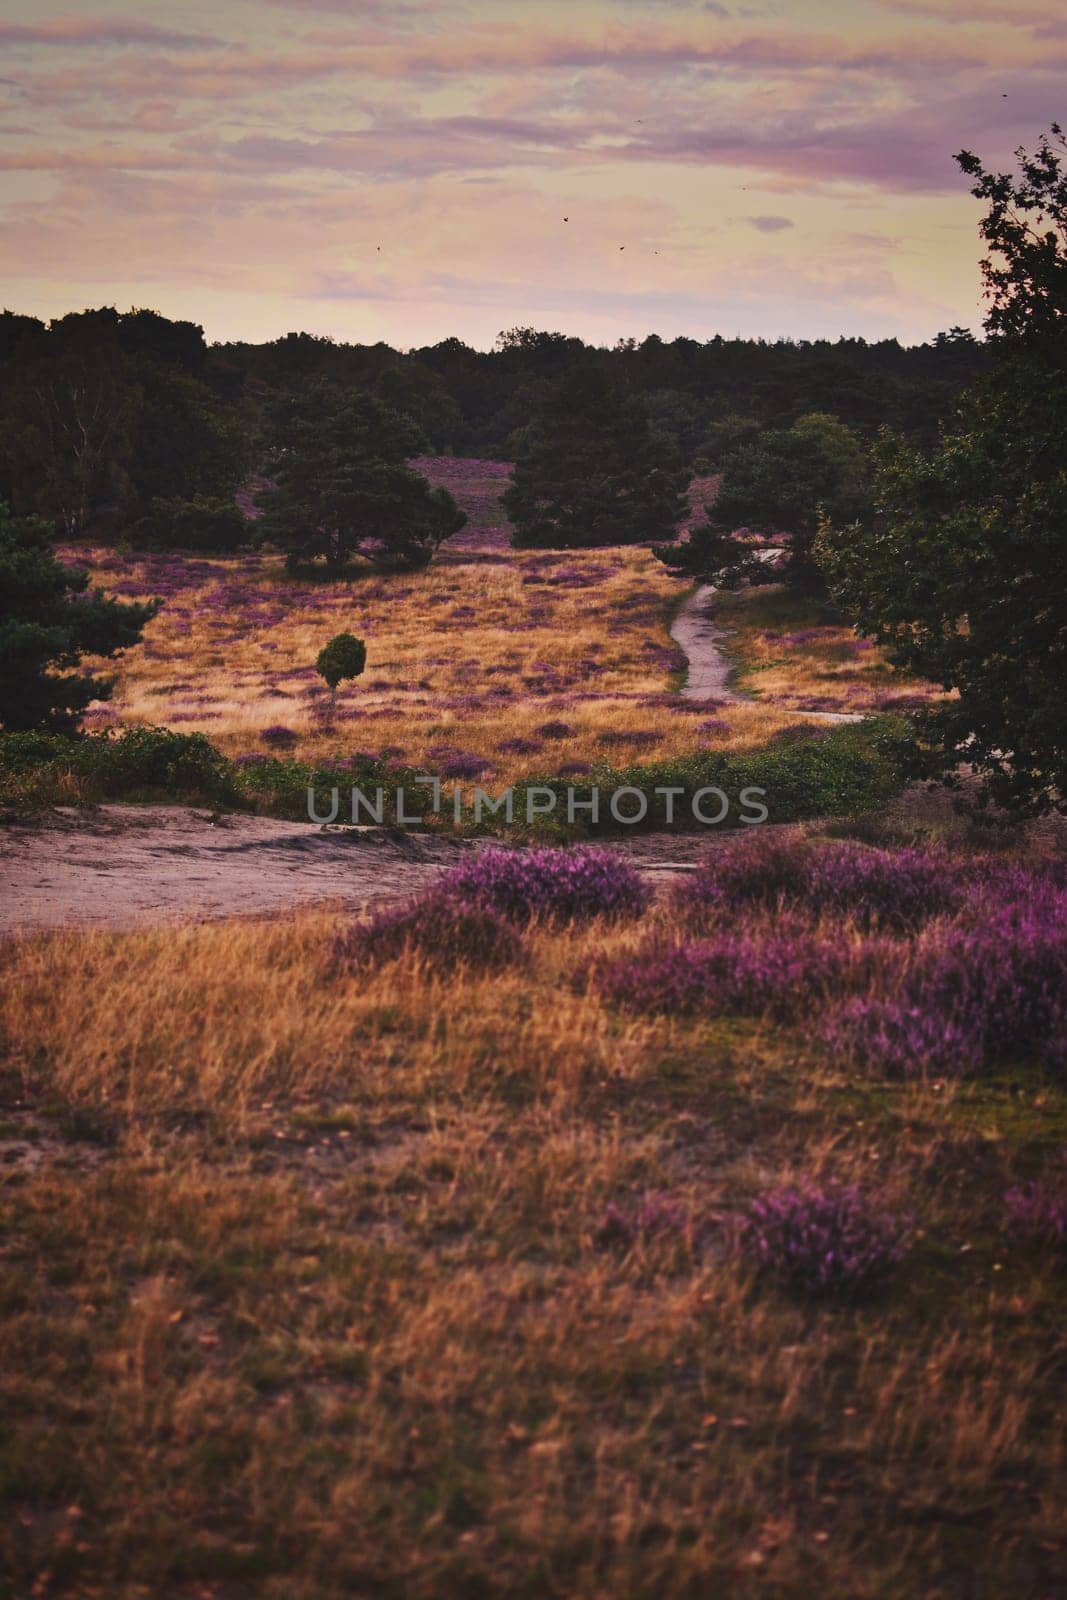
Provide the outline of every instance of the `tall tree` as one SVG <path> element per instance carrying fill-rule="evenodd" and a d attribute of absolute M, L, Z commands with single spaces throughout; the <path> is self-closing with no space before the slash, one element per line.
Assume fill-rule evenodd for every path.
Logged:
<path fill-rule="evenodd" d="M 16 496 L 16 508 L 36 511 L 52 519 L 68 538 L 85 534 L 102 507 L 128 507 L 131 495 L 129 473 L 141 400 L 131 366 L 118 341 L 115 321 L 103 321 L 90 314 L 75 314 L 52 325 L 44 338 L 21 345 L 6 369 L 2 404 L 4 475 Z"/>
<path fill-rule="evenodd" d="M 754 582 L 784 581 L 809 591 L 820 591 L 824 583 L 811 553 L 821 516 L 854 517 L 861 512 L 867 487 L 866 456 L 854 433 L 836 418 L 823 412 L 804 415 L 789 430 L 768 430 L 728 451 L 724 459 L 722 482 L 704 523 L 693 528 L 687 541 L 655 551 L 675 574 L 698 577 L 732 588 L 743 580 Z M 755 553 L 749 537 L 752 533 L 781 537 L 786 556 L 770 567 Z"/>
<path fill-rule="evenodd" d="M 820 538 L 821 557 L 837 595 L 855 616 L 859 628 L 887 645 L 895 662 L 952 690 L 954 696 L 920 720 L 915 770 L 956 782 L 960 762 L 981 775 L 983 796 L 1022 812 L 1067 809 L 1067 719 L 1063 708 L 1067 677 L 1067 142 L 1056 124 L 1032 156 L 1020 149 L 1017 174 L 992 173 L 969 151 L 956 158 L 988 209 L 980 229 L 991 256 L 982 264 L 989 307 L 986 326 L 995 359 L 991 370 L 967 393 L 937 449 L 929 455 L 888 434 L 880 443 L 874 517 L 852 526 L 828 525 Z"/>
<path fill-rule="evenodd" d="M 521 448 L 504 501 L 514 527 L 513 543 L 521 547 L 585 547 L 632 542 L 668 536 L 686 511 L 684 491 L 688 477 L 673 442 L 654 432 L 640 398 L 621 389 L 607 373 L 589 367 L 548 388 L 539 411 L 521 438 Z"/>
<path fill-rule="evenodd" d="M 6 731 L 40 728 L 61 732 L 72 732 L 86 706 L 93 700 L 107 700 L 111 694 L 114 680 L 76 671 L 83 654 L 110 658 L 139 641 L 145 624 L 155 615 L 159 603 L 124 603 L 89 588 L 88 572 L 60 564 L 53 550 L 48 524 L 35 517 L 14 517 L 0 501 L 0 724 Z"/>
<path fill-rule="evenodd" d="M 446 491 L 433 488 L 406 465 L 421 443 L 417 427 L 368 393 L 343 389 L 318 379 L 279 400 L 270 422 L 272 450 L 268 468 L 275 487 L 260 496 L 263 512 L 257 531 L 287 550 L 290 567 L 322 561 L 331 572 L 339 572 L 356 556 L 380 568 L 413 569 L 427 564 L 441 543 L 465 525 L 466 517 Z"/>

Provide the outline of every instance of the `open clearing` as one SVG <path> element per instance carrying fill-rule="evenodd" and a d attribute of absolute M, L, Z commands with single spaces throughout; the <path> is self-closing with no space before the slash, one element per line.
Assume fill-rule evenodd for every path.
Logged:
<path fill-rule="evenodd" d="M 474 847 L 470 842 L 433 833 L 380 829 L 329 828 L 233 813 L 218 816 L 195 808 L 167 805 L 107 805 L 89 810 L 62 809 L 33 824 L 13 824 L 0 831 L 0 874 L 5 890 L 0 906 L 0 932 L 93 923 L 119 928 L 164 919 L 261 915 L 329 901 L 352 911 L 420 891 Z M 633 860 L 655 880 L 683 869 L 708 845 L 708 830 L 698 835 L 648 835 L 609 846 Z"/>

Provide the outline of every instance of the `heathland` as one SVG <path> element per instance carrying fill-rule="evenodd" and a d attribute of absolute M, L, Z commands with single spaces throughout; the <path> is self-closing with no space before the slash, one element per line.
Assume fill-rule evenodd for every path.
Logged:
<path fill-rule="evenodd" d="M 460 865 L 392 906 L 358 918 L 328 905 L 269 917 L 21 935 L 0 946 L 4 1092 L 3 1567 L 12 1594 L 188 1597 L 806 1595 L 813 1589 L 862 1600 L 1053 1595 L 1066 1579 L 1059 1404 L 1065 1219 L 1065 878 L 1056 834 L 980 828 L 911 795 L 875 812 L 860 815 L 749 831 L 713 848 L 699 835 L 675 871 L 641 875 L 623 852 L 469 849 Z M 865 749 L 863 725 L 832 730 L 804 711 L 904 709 L 929 688 L 901 678 L 827 606 L 769 588 L 719 600 L 739 698 L 700 707 L 683 701 L 667 624 L 684 589 L 641 546 L 547 553 L 506 547 L 499 462 L 427 461 L 472 513 L 470 528 L 427 569 L 401 577 L 301 582 L 268 553 L 218 558 L 89 551 L 95 580 L 119 594 L 166 600 L 89 725 L 154 723 L 207 735 L 241 775 L 271 762 L 421 766 L 496 785 L 546 773 L 584 777 L 772 752 L 799 795 L 798 751 Z M 331 700 L 313 672 L 324 638 L 350 627 L 368 642 L 367 673 Z"/>

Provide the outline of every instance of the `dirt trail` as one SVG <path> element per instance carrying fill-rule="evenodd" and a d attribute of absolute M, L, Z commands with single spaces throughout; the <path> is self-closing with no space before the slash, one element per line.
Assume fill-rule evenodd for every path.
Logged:
<path fill-rule="evenodd" d="M 479 845 L 459 839 L 387 829 L 323 829 L 315 825 L 240 815 L 213 817 L 187 807 L 106 805 L 89 811 L 57 810 L 41 821 L 0 828 L 0 935 L 20 930 L 92 924 L 123 927 L 162 920 L 264 914 L 330 901 L 355 909 L 418 892 Z M 642 835 L 612 843 L 655 883 L 690 869 L 712 839 L 710 829 L 698 835 Z"/>
<path fill-rule="evenodd" d="M 725 634 L 714 625 L 709 614 L 712 601 L 717 592 L 715 585 L 700 585 L 682 605 L 670 629 L 671 636 L 687 656 L 688 666 L 686 680 L 680 692 L 683 699 L 693 700 L 743 701 L 752 697 L 739 694 L 728 686 L 731 667 L 720 646 Z M 862 713 L 818 711 L 798 709 L 798 715 L 831 723 L 862 721 Z"/>

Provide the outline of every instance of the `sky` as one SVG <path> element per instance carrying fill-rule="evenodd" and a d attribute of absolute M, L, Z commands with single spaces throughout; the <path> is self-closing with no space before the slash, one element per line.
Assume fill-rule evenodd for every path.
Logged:
<path fill-rule="evenodd" d="M 1066 122 L 1067 14 L 1032 0 L 462 0 L 72 0 L 0 0 L 0 298 L 10 309 L 47 318 L 89 305 L 147 306 L 201 323 L 209 339 L 272 339 L 294 330 L 405 349 L 454 336 L 483 349 L 515 325 L 555 330 L 607 345 L 626 337 L 892 337 L 915 344 L 952 325 L 981 326 L 979 208 L 952 156 L 966 147 L 1003 170 L 1055 120 Z"/>

